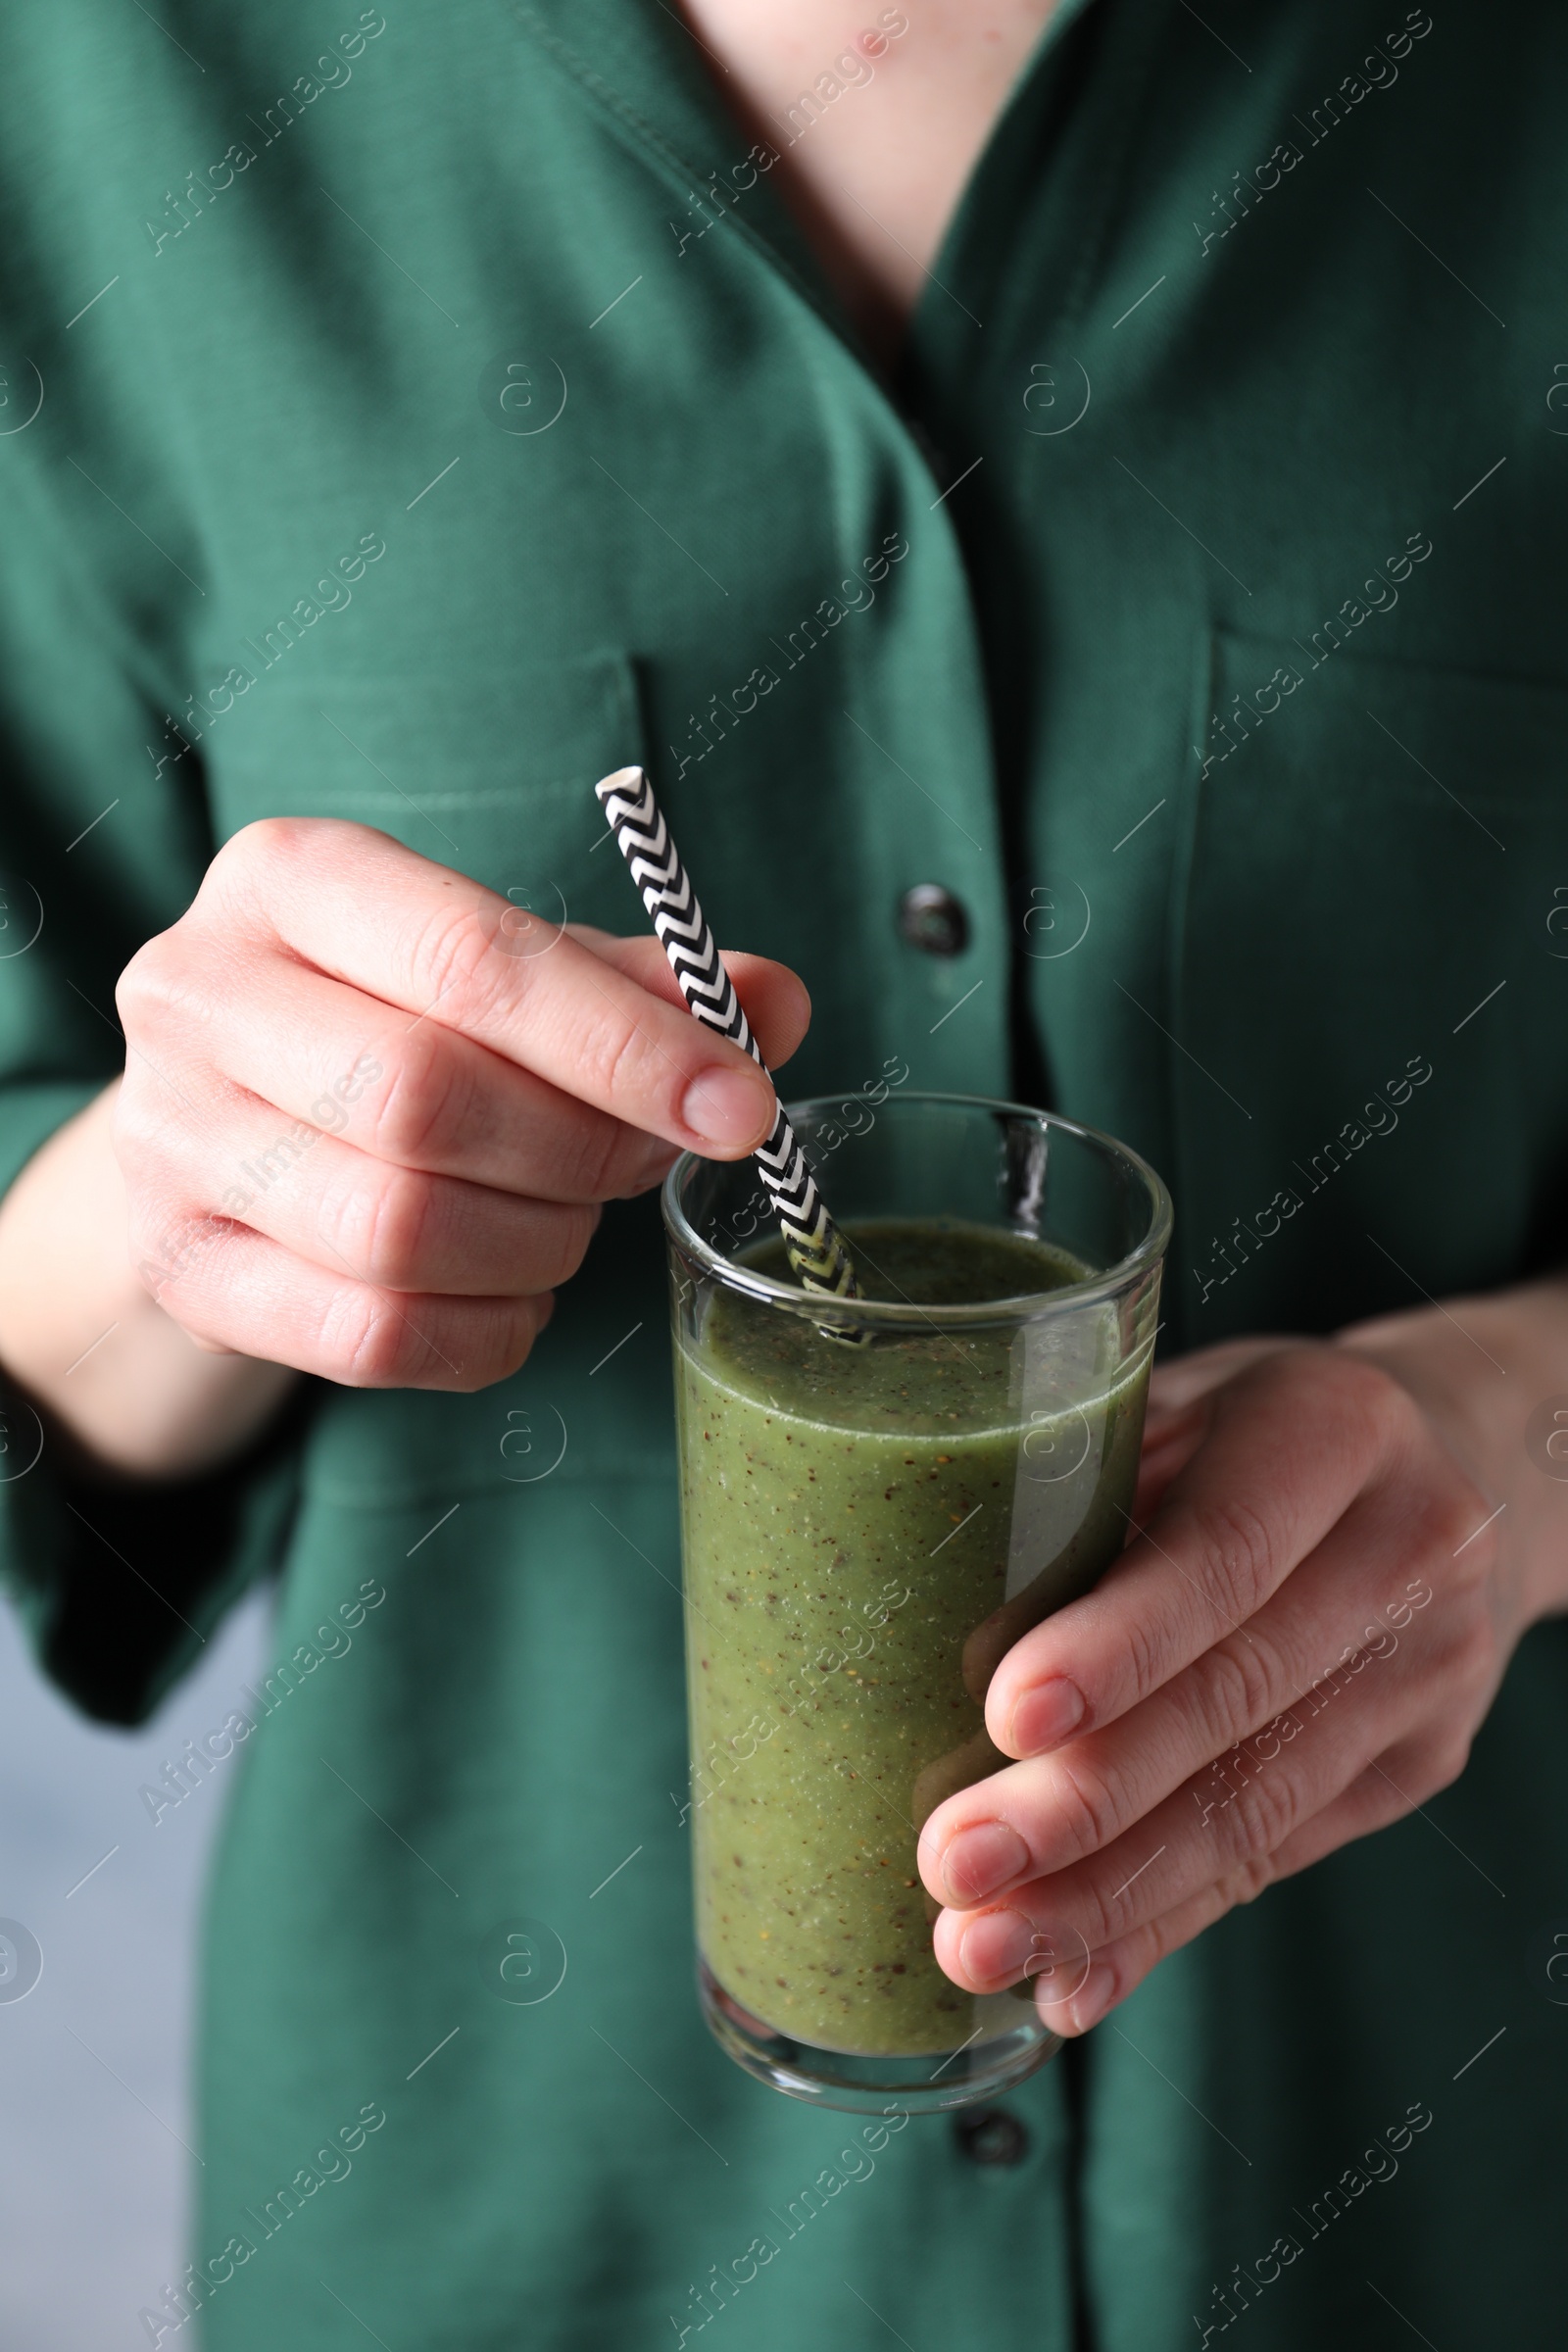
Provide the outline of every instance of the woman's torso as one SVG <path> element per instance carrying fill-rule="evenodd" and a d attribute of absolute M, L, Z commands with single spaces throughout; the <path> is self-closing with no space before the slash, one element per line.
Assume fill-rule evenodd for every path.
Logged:
<path fill-rule="evenodd" d="M 1519 41 L 1393 10 L 1376 50 L 1359 10 L 1192 13 L 1163 0 L 1066 9 L 929 264 L 893 386 L 854 335 L 806 237 L 666 11 L 580 3 L 343 18 L 342 76 L 303 8 L 180 16 L 200 75 L 137 18 L 12 31 L 18 341 L 51 387 L 39 423 L 4 445 L 24 474 L 8 594 L 59 616 L 11 701 L 39 756 L 40 871 L 76 984 L 102 1000 L 136 938 L 191 886 L 206 841 L 278 810 L 356 815 L 546 911 L 628 930 L 641 915 L 592 802 L 598 773 L 646 758 L 720 935 L 794 961 L 818 1006 L 792 1089 L 905 1083 L 995 1094 L 1026 1081 L 1149 1153 L 1178 1197 L 1167 1336 L 1184 1345 L 1502 1282 L 1550 1256 L 1565 1137 L 1555 894 L 1568 675 L 1549 528 L 1557 496 L 1555 20 L 1524 11 Z M 1302 2245 L 1249 2321 L 1260 2342 L 1382 2341 L 1361 2278 L 1473 2334 L 1491 2309 L 1460 2259 L 1478 2205 L 1528 2336 L 1557 2162 L 1511 2069 L 1551 2066 L 1556 2017 L 1524 1977 L 1523 1937 L 1549 1918 L 1563 1785 L 1555 1630 L 1532 1640 L 1462 1785 L 1420 1821 L 1338 1859 L 1184 1953 L 1087 2052 L 1018 2093 L 1021 2160 L 977 2166 L 942 2125 L 899 2135 L 872 2180 L 844 2180 L 836 2125 L 746 2084 L 702 2039 L 689 1989 L 676 1548 L 658 1225 L 647 1205 L 613 1216 L 525 1371 L 482 1397 L 323 1396 L 311 1425 L 281 1603 L 280 1657 L 367 1581 L 385 1591 L 346 1656 L 306 1665 L 258 1716 L 213 1913 L 202 2259 L 254 2222 L 254 2250 L 211 2298 L 211 2342 L 339 2341 L 322 2278 L 390 2341 L 626 2345 L 696 2321 L 687 2289 L 769 2232 L 778 2247 L 718 2321 L 747 2345 L 882 2340 L 843 2279 L 913 2343 L 977 2323 L 1000 2351 L 1071 2342 L 1077 2297 L 1113 2352 L 1185 2342 L 1215 2282 L 1294 2229 Z M 1395 2184 L 1348 2191 L 1377 2222 L 1292 2223 L 1413 2102 L 1436 2111 Z M 521 1919 L 560 1940 L 567 1974 L 536 2006 L 487 1989 L 489 1941 Z M 387 2112 L 348 2179 L 268 2202 L 367 2100 Z M 85 1067 L 106 1050 L 60 984 L 60 1033 Z M 900 908 L 932 883 L 952 902 L 913 941 Z M 122 774 L 126 814 L 64 857 Z M 798 136 L 869 95 L 844 78 Z M 1450 2080 L 1500 2018 L 1500 2056 Z M 555 1796 L 568 1755 L 583 1783 L 568 1818 Z M 1452 200 L 1461 154 L 1486 206 Z"/>

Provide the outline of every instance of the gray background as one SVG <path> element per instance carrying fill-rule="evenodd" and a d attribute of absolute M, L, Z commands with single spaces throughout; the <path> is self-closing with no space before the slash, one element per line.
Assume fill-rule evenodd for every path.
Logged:
<path fill-rule="evenodd" d="M 219 1728 L 264 1661 L 270 1601 L 259 1593 L 234 1612 L 150 1728 L 134 1735 L 91 1725 L 71 1709 L 36 1673 L 12 1608 L 0 1600 L 0 1916 L 23 1922 L 43 1949 L 43 1975 L 24 2000 L 0 2003 L 0 2343 L 24 2352 L 113 2352 L 148 2343 L 137 2317 L 183 2270 L 191 2172 L 190 2035 L 199 1911 L 211 1845 L 240 1759 L 231 1758 L 155 1827 L 137 1792 L 191 1737 Z"/>

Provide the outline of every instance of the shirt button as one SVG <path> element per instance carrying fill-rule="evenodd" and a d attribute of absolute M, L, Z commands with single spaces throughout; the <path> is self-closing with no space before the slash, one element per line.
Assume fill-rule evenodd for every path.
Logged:
<path fill-rule="evenodd" d="M 1024 2125 L 1012 2114 L 1001 2108 L 981 2108 L 959 2112 L 954 2119 L 954 2136 L 961 2153 L 977 2165 L 1015 2166 L 1028 2154 L 1029 2138 Z"/>
<path fill-rule="evenodd" d="M 898 930 L 906 943 L 928 955 L 947 958 L 962 953 L 968 942 L 970 931 L 969 917 L 962 902 L 942 885 L 927 883 L 913 886 L 903 894 L 898 906 Z"/>

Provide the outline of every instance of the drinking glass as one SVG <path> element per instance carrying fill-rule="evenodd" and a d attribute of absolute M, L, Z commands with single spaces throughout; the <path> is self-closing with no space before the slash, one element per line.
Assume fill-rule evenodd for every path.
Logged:
<path fill-rule="evenodd" d="M 999 1658 L 1034 1623 L 1088 1590 L 1124 1545 L 1135 1488 L 1171 1202 L 1157 1174 L 1131 1150 L 1070 1118 L 999 1101 L 899 1092 L 885 1077 L 854 1094 L 790 1105 L 790 1115 L 870 1295 L 849 1301 L 805 1292 L 789 1273 L 755 1165 L 682 1156 L 663 1187 L 677 1386 L 700 2002 L 713 2034 L 738 2064 L 782 2091 L 852 2111 L 947 2109 L 996 2095 L 1059 2048 L 1051 2014 L 1084 1982 L 1090 1955 L 1041 1942 L 1022 1986 L 981 1998 L 960 1990 L 938 1968 L 916 1857 L 921 1825 L 943 1799 L 1007 1763 L 984 1732 L 984 1693 Z"/>

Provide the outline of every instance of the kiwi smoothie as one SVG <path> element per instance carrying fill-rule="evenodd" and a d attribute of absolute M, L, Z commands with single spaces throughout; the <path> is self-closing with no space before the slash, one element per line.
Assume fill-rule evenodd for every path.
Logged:
<path fill-rule="evenodd" d="M 962 2043 L 988 2012 L 942 1974 L 931 1951 L 932 1904 L 916 1871 L 917 1828 L 944 1797 L 1006 1763 L 984 1733 L 983 1699 L 995 1663 L 1031 1624 L 1088 1589 L 1122 1547 L 1137 1474 L 1149 1350 L 1122 1363 L 1110 1306 L 1068 1366 L 1036 1347 L 1015 1320 L 947 1332 L 907 1325 L 863 1347 L 843 1346 L 792 1311 L 760 1312 L 728 1292 L 715 1297 L 699 1345 L 678 1348 L 698 1943 L 710 1972 L 732 2002 L 772 2032 L 830 2050 L 872 2056 L 939 2053 Z M 845 1228 L 866 1296 L 939 1308 L 1046 1293 L 1083 1280 L 1089 1269 L 1025 1235 L 946 1219 L 875 1219 Z M 746 1262 L 787 1281 L 781 1247 L 771 1243 Z"/>

